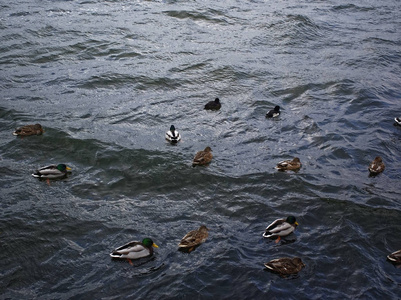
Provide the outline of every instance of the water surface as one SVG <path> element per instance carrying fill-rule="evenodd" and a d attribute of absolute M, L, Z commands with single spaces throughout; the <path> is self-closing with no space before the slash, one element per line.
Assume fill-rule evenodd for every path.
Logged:
<path fill-rule="evenodd" d="M 401 9 L 398 1 L 240 1 L 79 1 L 18 1 L 0 4 L 1 45 L 0 50 L 0 171 L 1 206 L 0 215 L 1 260 L 0 293 L 2 299 L 186 299 L 191 296 L 200 299 L 400 299 L 401 271 L 386 261 L 386 255 L 401 248 L 400 128 L 393 125 L 393 119 L 401 114 L 401 53 Z M 110 260 L 110 250 L 131 240 L 139 240 L 150 236 L 159 246 L 152 258 L 131 264 Z M 264 228 L 274 220 L 291 214 L 296 216 L 300 225 L 286 244 L 262 239 Z M 264 270 L 263 263 L 281 256 L 300 256 L 307 266 L 297 276 L 282 278 Z M 68 178 L 47 184 L 32 177 L 32 170 L 51 163 L 65 163 L 74 169 Z M 203 224 L 211 229 L 207 241 L 190 254 L 177 252 L 177 244 L 183 235 Z M 46 129 L 43 135 L 20 139 L 10 135 L 16 127 L 39 122 Z M 191 161 L 195 153 L 208 145 L 213 149 L 214 159 L 208 167 L 192 168 Z M 303 164 L 299 172 L 276 172 L 276 162 L 298 156 Z M 387 166 L 380 176 L 369 177 L 367 166 L 379 154 Z M 167 143 L 163 136 L 172 123 L 181 134 L 183 139 L 176 147 Z M 204 103 L 220 97 L 223 109 L 212 112 L 203 110 Z M 264 114 L 276 105 L 281 105 L 282 115 L 276 120 L 267 120 Z"/>

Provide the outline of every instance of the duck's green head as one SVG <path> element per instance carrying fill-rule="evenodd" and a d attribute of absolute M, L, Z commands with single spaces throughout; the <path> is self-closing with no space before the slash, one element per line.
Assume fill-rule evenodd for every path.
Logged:
<path fill-rule="evenodd" d="M 175 130 L 175 126 L 173 125 L 171 125 L 170 130 L 172 132 L 176 131 Z"/>
<path fill-rule="evenodd" d="M 299 225 L 294 216 L 289 216 L 286 218 L 286 222 L 290 224 L 295 224 L 297 226 Z"/>
<path fill-rule="evenodd" d="M 57 167 L 58 170 L 62 172 L 65 172 L 66 170 L 70 171 L 72 169 L 70 168 L 64 164 L 58 164 Z"/>
<path fill-rule="evenodd" d="M 151 240 L 153 239 L 148 238 L 144 238 L 142 242 L 143 245 L 149 248 L 153 246 L 153 247 L 158 248 L 158 246 Z"/>

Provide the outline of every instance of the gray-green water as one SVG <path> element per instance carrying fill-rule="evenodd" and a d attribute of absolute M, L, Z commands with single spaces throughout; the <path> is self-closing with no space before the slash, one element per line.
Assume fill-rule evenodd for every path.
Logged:
<path fill-rule="evenodd" d="M 0 198 L 0 299 L 7 299 L 290 299 L 400 299 L 401 270 L 386 261 L 386 255 L 401 248 L 400 127 L 393 126 L 393 118 L 401 115 L 401 33 L 401 3 L 397 1 L 192 1 L 18 1 L 0 4 L 1 43 L 0 48 Z M 112 249 L 131 240 L 139 240 L 150 236 L 159 246 L 153 258 L 135 265 L 111 260 L 109 254 Z M 265 227 L 275 219 L 294 214 L 300 224 L 290 243 L 277 243 L 261 238 Z M 307 265 L 297 276 L 285 279 L 264 270 L 263 262 L 282 256 L 300 256 Z M 32 170 L 51 163 L 65 163 L 74 168 L 69 178 L 47 184 L 32 177 Z M 202 224 L 210 228 L 208 240 L 189 255 L 177 251 L 177 244 L 183 235 Z M 18 138 L 11 134 L 16 127 L 40 122 L 46 130 L 42 136 Z M 278 173 L 274 168 L 277 161 L 299 156 L 304 167 L 297 173 Z M 208 146 L 213 149 L 214 159 L 208 167 L 192 168 L 191 161 L 196 152 Z M 369 177 L 367 167 L 377 154 L 383 157 L 387 169 L 377 177 Z M 183 136 L 177 147 L 167 143 L 163 136 L 172 123 Z M 204 103 L 220 97 L 222 109 L 216 112 L 203 111 Z M 279 120 L 267 120 L 264 114 L 277 104 L 283 108 Z"/>

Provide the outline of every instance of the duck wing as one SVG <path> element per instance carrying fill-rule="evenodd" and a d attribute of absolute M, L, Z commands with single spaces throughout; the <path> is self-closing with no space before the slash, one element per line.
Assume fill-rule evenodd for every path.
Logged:
<path fill-rule="evenodd" d="M 193 230 L 186 234 L 181 240 L 181 241 L 178 246 L 183 248 L 192 247 L 200 244 L 204 242 L 208 236 L 208 232 L 202 233 L 197 230 Z"/>
<path fill-rule="evenodd" d="M 388 260 L 389 260 L 394 263 L 401 264 L 401 250 L 397 250 L 399 251 L 396 251 L 392 253 L 387 256 Z"/>
<path fill-rule="evenodd" d="M 285 258 L 281 258 L 275 259 L 267 263 L 265 263 L 265 267 L 272 271 L 285 275 L 294 274 L 298 272 L 305 266 L 302 261 L 298 258 L 294 258 L 284 257 Z"/>
<path fill-rule="evenodd" d="M 277 164 L 276 168 L 279 169 L 283 168 L 287 168 L 291 165 L 291 161 L 287 160 L 283 161 L 282 161 L 278 163 Z"/>
<path fill-rule="evenodd" d="M 193 164 L 205 164 L 211 161 L 213 157 L 212 153 L 203 151 L 199 151 L 195 156 L 193 162 Z"/>
<path fill-rule="evenodd" d="M 152 254 L 152 249 L 149 249 L 142 244 L 141 242 L 137 241 L 133 241 L 117 248 L 110 253 L 111 258 L 124 258 L 135 259 L 148 256 Z"/>
<path fill-rule="evenodd" d="M 283 219 L 277 219 L 265 229 L 265 232 L 263 233 L 263 237 L 270 238 L 268 237 L 284 236 L 288 235 L 292 232 L 293 232 L 295 228 L 290 224 Z"/>

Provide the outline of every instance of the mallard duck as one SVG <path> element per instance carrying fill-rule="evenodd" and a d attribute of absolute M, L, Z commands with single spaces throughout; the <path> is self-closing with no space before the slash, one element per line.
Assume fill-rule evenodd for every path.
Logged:
<path fill-rule="evenodd" d="M 401 126 L 401 117 L 398 117 L 397 119 L 397 117 L 393 120 L 395 120 L 396 124 Z"/>
<path fill-rule="evenodd" d="M 167 131 L 165 136 L 168 141 L 172 143 L 176 143 L 181 140 L 181 136 L 177 130 L 176 130 L 174 125 L 171 125 L 170 129 L 171 130 Z"/>
<path fill-rule="evenodd" d="M 387 256 L 387 259 L 393 263 L 399 265 L 397 264 L 401 264 L 401 250 L 397 250 L 399 251 L 396 251 L 392 253 Z"/>
<path fill-rule="evenodd" d="M 276 169 L 283 171 L 288 170 L 296 170 L 300 169 L 302 165 L 299 158 L 297 157 L 296 157 L 292 160 L 288 160 L 282 161 L 277 164 Z"/>
<path fill-rule="evenodd" d="M 211 162 L 211 161 L 213 157 L 211 148 L 209 146 L 204 149 L 204 150 L 197 152 L 193 160 L 193 166 L 198 165 L 205 165 Z"/>
<path fill-rule="evenodd" d="M 281 237 L 287 236 L 292 233 L 299 224 L 297 222 L 295 217 L 293 216 L 289 216 L 285 219 L 277 219 L 266 228 L 264 234 L 263 232 L 263 237 L 268 238 L 273 238 L 277 237 L 277 238 L 275 242 L 277 243 L 280 241 Z"/>
<path fill-rule="evenodd" d="M 181 241 L 178 246 L 179 246 L 180 250 L 188 251 L 189 252 L 193 251 L 193 250 L 207 239 L 208 235 L 208 230 L 209 230 L 205 225 L 201 225 L 198 230 L 193 230 L 187 233 L 181 240 Z"/>
<path fill-rule="evenodd" d="M 123 259 L 127 259 L 131 264 L 131 259 L 137 259 L 145 257 L 153 256 L 153 247 L 158 248 L 158 246 L 149 238 L 143 238 L 142 242 L 136 241 L 132 241 L 124 245 L 117 248 L 110 253 L 110 257 L 114 258 Z"/>
<path fill-rule="evenodd" d="M 368 169 L 371 175 L 376 175 L 384 171 L 385 167 L 384 163 L 382 162 L 382 158 L 379 156 L 377 156 L 370 164 Z"/>
<path fill-rule="evenodd" d="M 264 264 L 267 269 L 271 271 L 279 274 L 282 276 L 294 274 L 298 273 L 306 265 L 302 262 L 301 258 L 295 257 L 296 258 L 284 257 L 282 258 L 278 258 Z"/>
<path fill-rule="evenodd" d="M 54 179 L 61 178 L 67 175 L 67 172 L 71 170 L 71 168 L 70 168 L 64 164 L 59 164 L 57 165 L 51 165 L 43 167 L 35 171 L 32 175 L 34 177 L 44 179 Z"/>
<path fill-rule="evenodd" d="M 279 116 L 280 114 L 280 106 L 275 106 L 274 109 L 270 110 L 266 115 L 266 118 L 274 118 Z"/>
<path fill-rule="evenodd" d="M 39 124 L 35 124 L 33 125 L 26 125 L 21 127 L 17 129 L 13 132 L 13 135 L 18 136 L 24 136 L 37 135 L 41 135 L 44 131 L 41 125 Z"/>
<path fill-rule="evenodd" d="M 215 100 L 213 101 L 208 102 L 205 106 L 204 109 L 209 110 L 219 110 L 221 108 L 221 104 L 219 98 L 215 98 Z"/>

